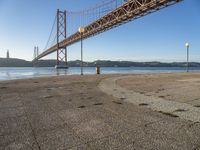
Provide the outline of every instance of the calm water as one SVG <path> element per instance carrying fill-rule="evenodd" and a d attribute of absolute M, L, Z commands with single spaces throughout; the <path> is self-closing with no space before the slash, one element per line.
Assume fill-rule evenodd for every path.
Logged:
<path fill-rule="evenodd" d="M 80 74 L 80 68 L 78 67 L 72 67 L 66 70 L 57 70 L 54 68 L 31 68 L 33 67 L 27 68 L 11 68 L 3 67 L 1 68 L 0 69 L 0 80 L 10 80 L 19 79 L 36 77 L 47 76 L 66 75 Z M 102 67 L 101 69 L 101 73 L 104 74 L 115 74 L 119 73 L 122 74 L 129 73 L 127 74 L 136 73 L 150 73 L 169 72 L 185 72 L 185 68 L 177 67 Z M 84 70 L 84 74 L 95 74 L 95 67 L 85 67 Z M 196 67 L 194 68 L 190 68 L 192 72 L 200 72 L 200 67 Z"/>

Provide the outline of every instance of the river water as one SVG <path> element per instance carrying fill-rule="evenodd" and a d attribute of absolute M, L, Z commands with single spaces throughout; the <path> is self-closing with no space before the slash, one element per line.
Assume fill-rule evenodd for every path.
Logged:
<path fill-rule="evenodd" d="M 80 67 L 71 67 L 65 70 L 59 69 L 61 70 L 57 70 L 54 68 L 47 67 L 39 68 L 30 67 L 24 68 L 4 67 L 0 68 L 0 80 L 11 80 L 28 78 L 37 77 L 52 76 L 63 75 L 67 75 L 80 74 Z M 181 67 L 102 67 L 101 70 L 101 74 L 124 74 L 151 73 L 170 72 L 185 72 L 186 70 L 185 68 Z M 96 72 L 96 68 L 94 67 L 84 67 L 84 74 L 95 74 Z M 200 67 L 193 67 L 195 68 L 190 68 L 190 71 L 193 72 L 200 72 Z"/>

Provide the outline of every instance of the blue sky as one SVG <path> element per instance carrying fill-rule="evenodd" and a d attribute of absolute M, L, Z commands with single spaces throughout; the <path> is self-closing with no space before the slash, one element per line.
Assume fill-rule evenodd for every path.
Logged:
<path fill-rule="evenodd" d="M 185 61 L 186 55 L 186 49 L 184 45 L 187 40 L 191 44 L 190 53 L 190 60 L 200 62 L 200 0 L 185 0 L 180 3 L 134 21 L 91 38 L 84 41 L 84 60 L 91 61 L 99 59 L 108 60 L 152 61 L 161 61 L 165 62 L 178 61 Z M 33 56 L 33 49 L 35 45 L 38 45 L 40 49 L 44 48 L 50 32 L 55 14 L 57 9 L 73 11 L 80 10 L 90 7 L 102 1 L 100 0 L 75 0 L 0 0 L 0 57 L 5 57 L 7 49 L 9 49 L 11 57 L 20 58 L 28 60 L 32 60 Z M 71 60 L 80 59 L 80 43 L 73 45 L 68 48 L 68 59 Z M 56 58 L 56 54 L 52 54 L 44 58 L 49 59 Z"/>

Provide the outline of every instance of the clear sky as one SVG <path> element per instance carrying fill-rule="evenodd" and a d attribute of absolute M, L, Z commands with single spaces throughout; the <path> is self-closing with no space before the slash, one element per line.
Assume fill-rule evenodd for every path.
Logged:
<path fill-rule="evenodd" d="M 134 21 L 91 38 L 84 41 L 84 60 L 91 61 L 99 59 L 108 60 L 120 60 L 143 61 L 161 61 L 165 62 L 178 61 L 185 61 L 186 55 L 186 49 L 184 45 L 186 41 L 191 44 L 190 53 L 190 57 L 191 61 L 196 61 L 200 62 L 200 0 L 185 0 L 182 2 Z M 28 60 L 32 60 L 33 56 L 33 49 L 35 45 L 38 45 L 40 49 L 44 48 L 50 32 L 56 11 L 58 8 L 62 10 L 81 10 L 90 7 L 102 0 L 0 0 L 0 57 L 5 57 L 7 49 L 10 49 L 10 57 L 20 58 Z M 80 43 L 78 43 L 68 48 L 68 59 L 71 60 L 80 59 Z M 46 57 L 46 59 L 56 58 L 54 53 Z"/>

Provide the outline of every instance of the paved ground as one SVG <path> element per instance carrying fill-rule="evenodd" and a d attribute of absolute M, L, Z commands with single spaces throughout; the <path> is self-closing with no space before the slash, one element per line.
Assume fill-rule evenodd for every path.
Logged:
<path fill-rule="evenodd" d="M 99 84 L 100 89 L 104 92 L 119 99 L 123 99 L 124 101 L 132 103 L 139 106 L 145 106 L 146 108 L 150 108 L 155 111 L 156 111 L 176 117 L 198 123 L 200 122 L 200 105 L 196 104 L 200 102 L 200 81 L 200 74 L 185 74 L 165 74 L 143 75 L 133 75 L 117 77 L 113 77 L 105 79 Z M 184 99 L 178 98 L 183 97 Z M 186 83 L 189 81 L 191 83 Z M 170 78 L 170 83 L 169 81 Z"/>
<path fill-rule="evenodd" d="M 165 99 L 166 100 L 175 101 L 177 102 L 190 104 L 194 106 L 200 106 L 200 73 L 173 73 L 175 74 L 168 73 L 164 73 L 160 74 L 156 74 L 136 75 L 131 78 L 124 78 L 116 82 L 122 87 L 126 89 L 134 91 L 138 93 L 140 93 L 147 96 L 152 96 Z"/>
<path fill-rule="evenodd" d="M 157 112 L 143 106 L 138 106 L 131 103 L 127 102 L 122 98 L 115 98 L 104 93 L 98 88 L 98 84 L 102 79 L 112 77 L 110 76 L 74 76 L 43 78 L 12 81 L 0 82 L 0 149 L 5 150 L 13 149 L 14 150 L 39 150 L 58 149 L 62 150 L 66 149 L 77 150 L 103 149 L 130 150 L 134 149 L 138 150 L 143 149 L 161 149 L 200 150 L 200 123 L 185 120 L 170 115 Z"/>

